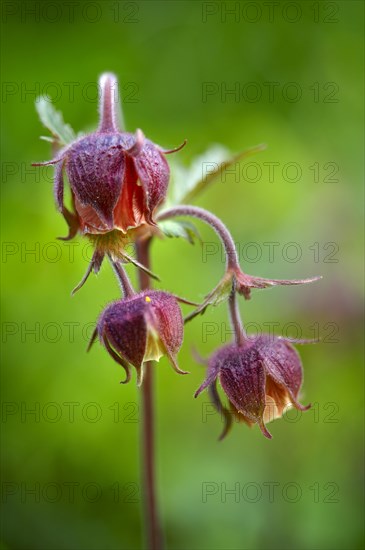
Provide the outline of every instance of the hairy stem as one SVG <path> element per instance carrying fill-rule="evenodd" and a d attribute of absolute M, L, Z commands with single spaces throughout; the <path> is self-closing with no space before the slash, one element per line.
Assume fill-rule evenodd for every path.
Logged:
<path fill-rule="evenodd" d="M 157 217 L 157 221 L 161 221 L 180 216 L 188 216 L 200 219 L 212 227 L 219 237 L 224 247 L 226 255 L 226 269 L 239 269 L 238 257 L 234 241 L 228 229 L 220 219 L 208 211 L 199 207 L 188 205 L 180 205 L 164 211 Z"/>
<path fill-rule="evenodd" d="M 134 290 L 127 274 L 125 270 L 119 262 L 113 261 L 110 255 L 108 255 L 112 266 L 114 271 L 121 286 L 123 294 L 125 298 L 132 296 L 135 294 Z"/>
<path fill-rule="evenodd" d="M 229 300 L 229 308 L 231 324 L 234 331 L 235 336 L 236 344 L 240 346 L 243 345 L 247 338 L 246 332 L 243 326 L 238 307 L 236 291 L 233 289 L 230 295 Z"/>
<path fill-rule="evenodd" d="M 199 207 L 188 205 L 180 205 L 162 212 L 156 220 L 161 221 L 180 216 L 188 216 L 197 218 L 203 221 L 212 227 L 219 237 L 224 247 L 226 255 L 226 270 L 240 270 L 236 248 L 232 237 L 229 231 L 222 221 L 214 215 L 208 211 Z M 242 346 L 247 337 L 245 330 L 242 323 L 238 307 L 235 287 L 233 287 L 229 299 L 229 309 L 231 324 L 234 331 L 236 344 Z M 185 319 L 188 320 L 193 317 L 194 313 Z"/>
<path fill-rule="evenodd" d="M 145 526 L 148 550 L 162 550 L 163 546 L 163 540 L 159 517 L 156 490 L 155 467 L 155 449 L 154 426 L 154 404 L 153 393 L 154 389 L 153 382 L 153 363 L 148 361 L 145 365 L 145 372 L 141 389 L 142 411 L 141 428 L 142 462 L 142 476 L 144 484 L 144 502 Z M 137 243 L 137 260 L 148 268 L 150 267 L 150 262 L 149 251 L 151 239 Z M 150 279 L 147 273 L 139 270 L 139 280 L 141 291 L 150 287 Z"/>

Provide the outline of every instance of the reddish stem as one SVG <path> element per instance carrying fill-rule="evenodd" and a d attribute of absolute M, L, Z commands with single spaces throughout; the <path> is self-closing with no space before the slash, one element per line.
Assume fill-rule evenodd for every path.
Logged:
<path fill-rule="evenodd" d="M 239 265 L 237 251 L 232 236 L 226 226 L 220 219 L 210 212 L 199 207 L 188 205 L 180 205 L 171 208 L 161 213 L 156 220 L 160 221 L 181 216 L 188 216 L 197 218 L 203 221 L 212 227 L 219 237 L 224 247 L 226 258 L 226 270 L 241 271 Z M 231 324 L 235 334 L 235 338 L 237 345 L 243 345 L 247 337 L 246 333 L 241 320 L 238 308 L 235 288 L 233 288 L 229 300 L 229 308 Z"/>
<path fill-rule="evenodd" d="M 229 298 L 229 305 L 230 319 L 232 327 L 234 331 L 236 343 L 239 346 L 243 345 L 247 339 L 247 335 L 242 323 L 238 307 L 237 299 L 237 295 L 235 289 L 233 289 Z"/>
<path fill-rule="evenodd" d="M 219 237 L 224 247 L 226 255 L 226 269 L 240 269 L 235 244 L 229 231 L 225 225 L 220 219 L 210 212 L 202 208 L 189 205 L 178 205 L 162 212 L 157 218 L 158 221 L 161 221 L 176 217 L 183 216 L 195 217 L 203 221 L 212 227 Z"/>
<path fill-rule="evenodd" d="M 125 270 L 119 262 L 115 262 L 109 254 L 109 257 L 111 264 L 118 279 L 124 296 L 126 298 L 133 296 L 135 293 L 131 283 L 127 274 Z"/>
<path fill-rule="evenodd" d="M 149 550 L 163 550 L 163 540 L 159 517 L 156 492 L 155 464 L 154 411 L 154 394 L 153 363 L 148 361 L 145 365 L 145 372 L 141 389 L 142 410 L 141 427 L 142 463 L 142 475 L 144 482 L 144 491 L 145 521 L 147 544 Z M 143 264 L 149 269 L 150 263 L 149 251 L 151 240 L 137 242 L 137 257 L 139 262 Z M 139 270 L 139 277 L 140 289 L 143 290 L 150 288 L 150 279 L 147 273 Z"/>

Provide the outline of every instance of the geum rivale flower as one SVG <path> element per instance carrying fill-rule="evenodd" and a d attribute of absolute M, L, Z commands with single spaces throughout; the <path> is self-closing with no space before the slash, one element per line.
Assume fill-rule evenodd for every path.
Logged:
<path fill-rule="evenodd" d="M 136 368 L 138 385 L 141 385 L 143 374 L 143 363 L 153 360 L 158 361 L 162 356 L 166 355 L 177 372 L 181 374 L 187 374 L 178 367 L 176 356 L 183 342 L 183 320 L 178 301 L 185 301 L 166 292 L 155 290 L 147 290 L 112 303 L 102 312 L 91 340 L 89 349 L 98 336 L 101 342 L 112 357 L 117 362 L 125 369 L 126 373 L 125 383 L 131 379 L 130 365 Z"/>
<path fill-rule="evenodd" d="M 63 215 L 69 227 L 69 235 L 63 239 L 70 240 L 79 232 L 93 238 L 96 244 L 96 251 L 89 269 L 82 283 L 84 283 L 91 270 L 98 272 L 105 253 L 109 252 L 115 256 L 139 265 L 134 259 L 122 252 L 121 245 L 129 242 L 128 233 L 143 225 L 155 226 L 154 215 L 156 210 L 165 199 L 169 182 L 170 172 L 165 155 L 179 150 L 186 142 L 176 149 L 166 151 L 146 138 L 141 130 L 137 130 L 135 135 L 120 130 L 117 123 L 116 104 L 117 78 L 112 74 L 106 73 L 101 78 L 100 124 L 97 131 L 81 137 L 61 150 L 54 160 L 33 165 L 55 164 L 54 192 L 57 208 Z M 64 203 L 64 172 L 66 173 L 70 185 L 72 209 L 68 209 Z"/>
<path fill-rule="evenodd" d="M 214 405 L 223 416 L 225 420 L 225 427 L 222 434 L 221 439 L 227 434 L 232 422 L 232 415 L 248 425 L 258 424 L 263 434 L 268 438 L 272 437 L 266 427 L 266 423 L 282 416 L 284 411 L 289 407 L 294 407 L 300 410 L 307 410 L 311 405 L 304 406 L 299 403 L 298 398 L 303 379 L 302 363 L 299 356 L 288 339 L 266 335 L 248 339 L 241 345 L 234 343 L 226 345 L 218 349 L 207 361 L 207 377 L 195 394 L 196 398 L 204 389 L 209 388 L 209 392 Z M 229 408 L 225 407 L 220 398 L 216 384 L 218 379 L 228 400 Z"/>

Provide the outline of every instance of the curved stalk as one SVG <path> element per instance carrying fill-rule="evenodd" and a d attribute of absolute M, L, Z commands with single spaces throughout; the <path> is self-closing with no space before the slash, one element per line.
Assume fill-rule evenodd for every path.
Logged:
<path fill-rule="evenodd" d="M 166 210 L 157 216 L 157 221 L 161 221 L 180 216 L 188 216 L 197 218 L 210 225 L 219 237 L 224 247 L 226 255 L 226 269 L 239 269 L 239 263 L 236 248 L 231 234 L 223 222 L 217 217 L 205 209 L 199 207 L 187 205 L 179 205 Z"/>

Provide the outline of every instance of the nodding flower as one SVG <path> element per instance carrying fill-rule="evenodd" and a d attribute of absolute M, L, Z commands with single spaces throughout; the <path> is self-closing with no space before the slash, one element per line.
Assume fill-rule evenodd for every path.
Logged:
<path fill-rule="evenodd" d="M 154 290 L 148 290 L 112 303 L 104 310 L 99 319 L 90 343 L 90 347 L 98 335 L 100 340 L 115 361 L 119 363 L 126 371 L 126 378 L 123 384 L 131 379 L 130 365 L 136 368 L 138 385 L 142 383 L 143 373 L 143 363 L 153 360 L 158 361 L 162 356 L 167 355 L 174 369 L 181 374 L 188 374 L 178 368 L 176 356 L 183 342 L 183 321 L 181 311 L 176 297 L 166 292 Z"/>
<path fill-rule="evenodd" d="M 232 423 L 232 416 L 250 426 L 258 424 L 264 436 L 271 439 L 271 435 L 266 427 L 266 423 L 281 417 L 286 409 L 292 406 L 300 410 L 307 410 L 310 406 L 303 406 L 298 401 L 298 396 L 303 380 L 302 364 L 299 356 L 289 341 L 283 338 L 266 335 L 254 338 L 248 338 L 242 345 L 228 344 L 218 349 L 207 362 L 207 377 L 196 393 L 196 397 L 207 387 L 214 405 L 219 412 L 225 417 L 225 427 L 220 439 L 226 435 Z M 224 406 L 220 398 L 216 384 L 217 378 L 229 402 L 229 409 Z"/>
<path fill-rule="evenodd" d="M 117 94 L 117 79 L 113 74 L 105 73 L 100 78 L 101 95 L 100 104 L 100 124 L 96 131 L 78 139 L 61 151 L 55 159 L 44 163 L 38 163 L 34 165 L 56 164 L 54 185 L 56 204 L 69 226 L 69 235 L 64 239 L 71 239 L 78 231 L 89 234 L 103 234 L 117 229 L 124 233 L 143 224 L 155 224 L 153 217 L 156 209 L 165 198 L 169 181 L 170 171 L 164 155 L 177 151 L 186 144 L 171 151 L 165 151 L 146 138 L 141 130 L 137 130 L 135 135 L 118 129 L 116 112 Z M 64 204 L 64 187 L 63 174 L 65 170 L 71 189 L 73 213 Z"/>
<path fill-rule="evenodd" d="M 134 135 L 120 130 L 117 121 L 117 78 L 114 74 L 106 73 L 100 77 L 100 121 L 98 129 L 94 132 L 79 138 L 61 150 L 55 159 L 42 163 L 34 163 L 33 166 L 48 165 L 55 165 L 54 190 L 56 205 L 68 224 L 69 232 L 62 240 L 70 240 L 79 232 L 88 236 L 96 246 L 95 254 L 85 276 L 75 290 L 79 289 L 87 279 L 91 271 L 98 272 L 106 252 L 115 256 L 136 264 L 133 259 L 124 254 L 124 250 L 129 241 L 134 239 L 133 231 L 141 226 L 150 227 L 156 226 L 154 218 L 155 212 L 165 199 L 169 183 L 170 171 L 165 155 L 178 151 L 185 145 L 186 141 L 179 147 L 166 151 L 146 138 L 139 128 Z M 71 210 L 64 205 L 64 172 L 69 180 L 71 195 Z"/>

